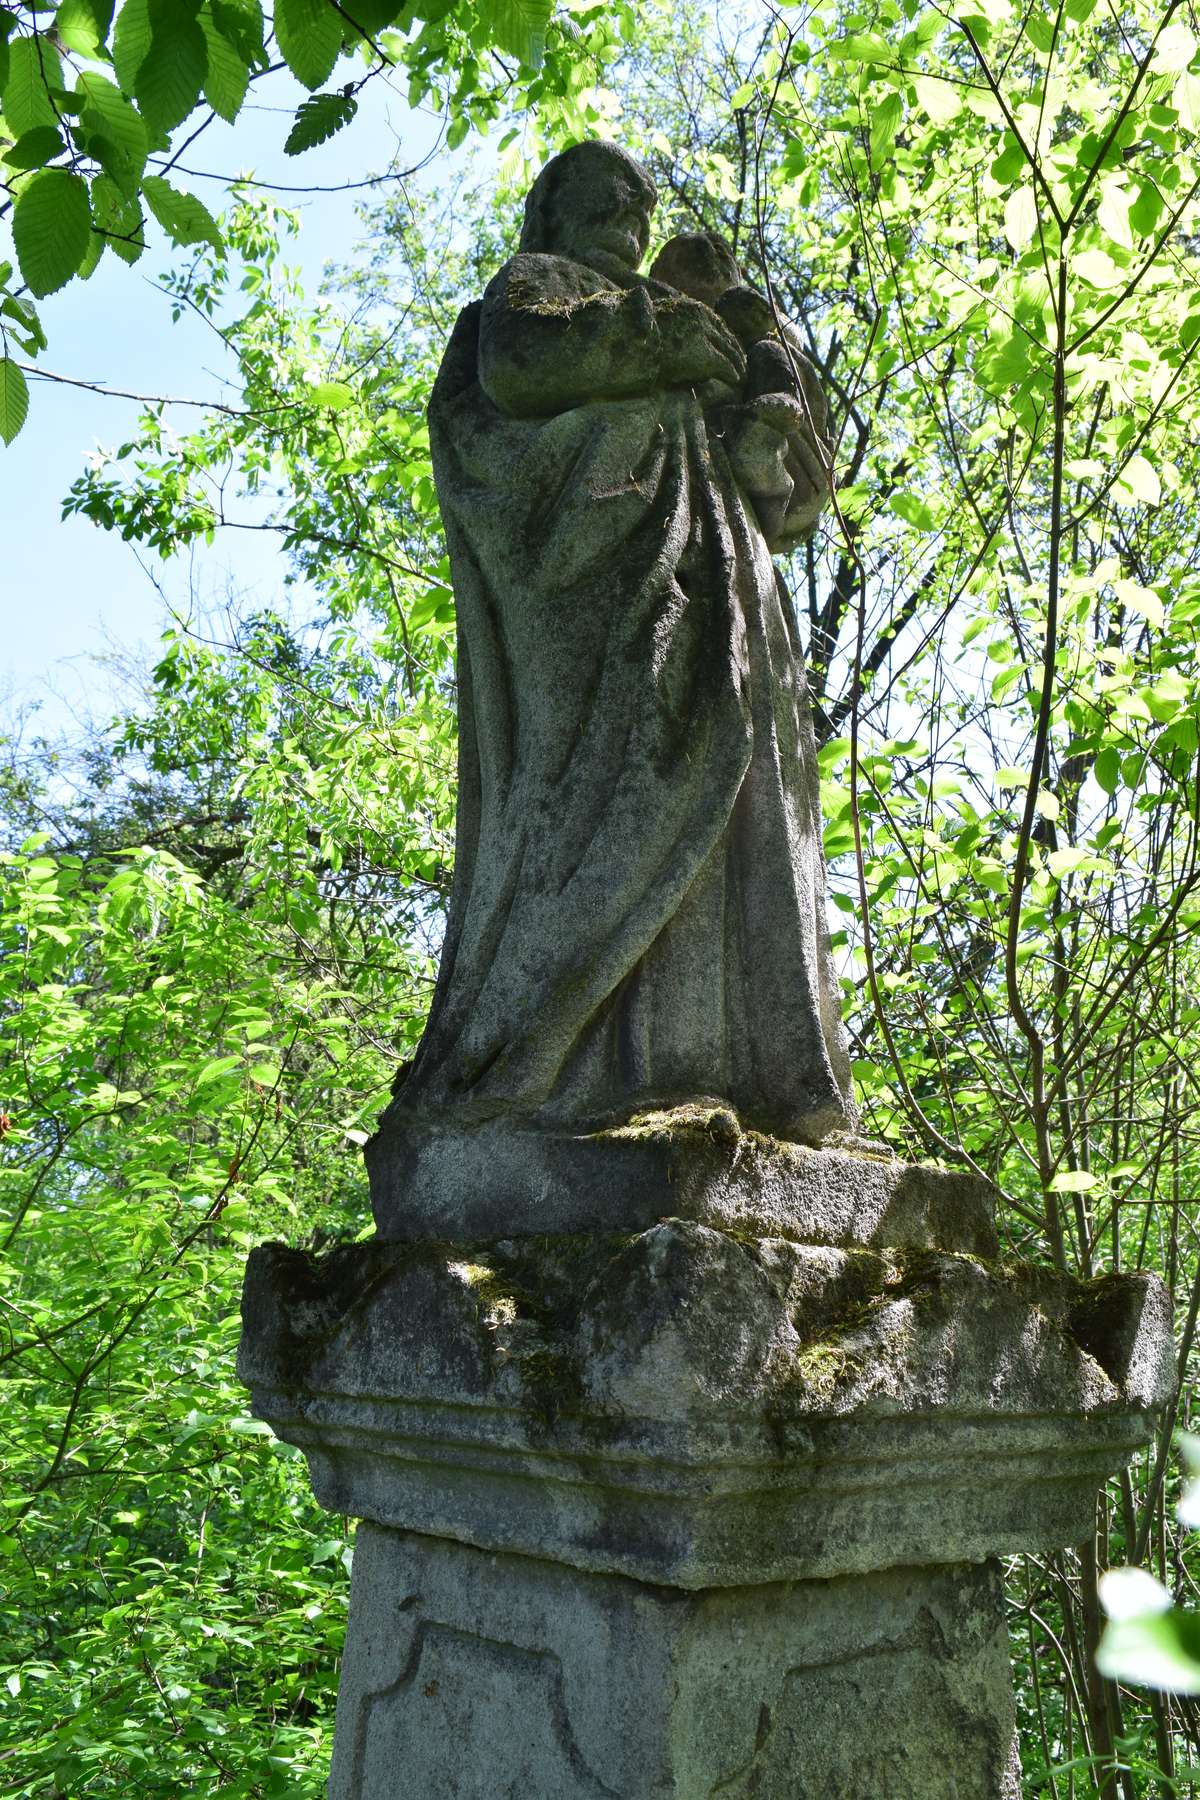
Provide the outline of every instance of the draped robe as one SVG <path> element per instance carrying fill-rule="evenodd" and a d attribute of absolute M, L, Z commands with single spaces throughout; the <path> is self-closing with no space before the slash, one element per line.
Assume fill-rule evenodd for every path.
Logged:
<path fill-rule="evenodd" d="M 388 1115 L 395 1125 L 508 1118 L 519 1124 L 588 1129 L 682 1102 L 715 1098 L 774 1134 L 811 1142 L 852 1122 L 849 1075 L 828 940 L 814 742 L 799 643 L 763 534 L 692 389 L 664 383 L 663 321 L 678 298 L 665 286 L 546 254 L 516 255 L 457 320 L 428 408 L 435 480 L 446 531 L 458 617 L 459 805 L 453 892 L 429 1025 Z"/>

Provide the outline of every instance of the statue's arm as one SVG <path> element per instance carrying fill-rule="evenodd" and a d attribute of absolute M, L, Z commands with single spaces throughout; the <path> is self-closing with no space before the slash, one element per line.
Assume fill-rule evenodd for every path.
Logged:
<path fill-rule="evenodd" d="M 741 348 L 709 309 L 682 297 L 655 300 L 645 285 L 616 289 L 580 266 L 552 256 L 517 255 L 497 274 L 485 292 L 479 330 L 479 380 L 486 394 L 501 411 L 515 417 L 551 416 L 597 399 L 618 399 L 712 379 L 737 383 L 743 371 Z"/>

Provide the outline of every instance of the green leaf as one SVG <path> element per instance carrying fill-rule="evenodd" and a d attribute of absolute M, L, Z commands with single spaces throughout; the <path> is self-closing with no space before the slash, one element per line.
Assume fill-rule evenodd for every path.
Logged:
<path fill-rule="evenodd" d="M 257 0 L 209 0 L 213 21 L 217 29 L 229 42 L 249 66 L 265 66 L 263 12 Z"/>
<path fill-rule="evenodd" d="M 29 402 L 28 386 L 24 373 L 17 364 L 8 358 L 1 358 L 0 363 L 0 437 L 6 445 L 11 444 L 20 431 L 27 417 Z"/>
<path fill-rule="evenodd" d="M 1044 54 L 1050 52 L 1054 39 L 1054 30 L 1050 20 L 1031 11 L 1025 20 L 1024 27 L 1026 34 L 1035 48 Z"/>
<path fill-rule="evenodd" d="M 229 122 L 235 121 L 244 101 L 249 79 L 247 60 L 216 24 L 208 6 L 199 14 L 199 22 L 205 38 L 207 57 L 207 70 L 204 83 L 204 93 L 213 110 Z"/>
<path fill-rule="evenodd" d="M 1180 124 L 1189 132 L 1200 131 L 1200 77 L 1186 70 L 1179 75 L 1172 91 L 1171 103 L 1178 115 Z"/>
<path fill-rule="evenodd" d="M 1079 846 L 1067 846 L 1050 852 L 1047 858 L 1047 865 L 1050 872 L 1056 879 L 1060 879 L 1085 866 L 1094 864 L 1098 860 L 1093 853 Z"/>
<path fill-rule="evenodd" d="M 67 48 L 92 59 L 106 42 L 112 19 L 114 0 L 61 0 L 54 21 L 56 35 Z"/>
<path fill-rule="evenodd" d="M 60 132 L 50 126 L 42 125 L 24 133 L 3 155 L 4 162 L 14 169 L 32 169 L 42 167 L 65 151 L 65 144 Z"/>
<path fill-rule="evenodd" d="M 1113 1620 L 1107 1624 L 1096 1653 L 1096 1665 L 1107 1678 L 1177 1693 L 1200 1694 L 1200 1619 L 1177 1608 Z"/>
<path fill-rule="evenodd" d="M 36 310 L 31 301 L 25 296 L 9 296 L 0 301 L 0 313 L 16 321 L 21 331 L 25 332 L 31 341 L 28 347 L 29 353 L 35 355 L 46 348 L 47 341 Z M 12 272 L 12 264 L 0 264 L 0 286 Z"/>
<path fill-rule="evenodd" d="M 1087 1192 L 1099 1185 L 1099 1179 L 1093 1172 L 1082 1170 L 1063 1170 L 1054 1176 L 1050 1184 L 1052 1192 L 1061 1193 L 1078 1193 Z"/>
<path fill-rule="evenodd" d="M 61 90 L 63 83 L 61 58 L 47 38 L 40 36 L 21 37 L 9 45 L 10 66 L 3 92 L 3 110 L 6 121 L 17 139 L 39 126 L 58 127 L 59 115 L 48 89 Z"/>
<path fill-rule="evenodd" d="M 296 155 L 327 140 L 350 122 L 357 112 L 358 104 L 354 96 L 335 93 L 317 94 L 302 103 L 298 110 L 291 130 L 284 144 L 285 154 Z"/>
<path fill-rule="evenodd" d="M 540 68 L 544 59 L 546 31 L 553 13 L 553 0 L 483 0 L 480 9 L 485 23 L 499 47 L 517 57 L 526 66 L 535 70 Z"/>
<path fill-rule="evenodd" d="M 1107 253 L 1099 249 L 1089 249 L 1075 256 L 1072 263 L 1073 270 L 1091 286 L 1101 289 L 1110 289 L 1123 283 L 1126 279 L 1125 271 L 1119 267 Z"/>
<path fill-rule="evenodd" d="M 327 0 L 276 0 L 274 20 L 275 33 L 282 56 L 297 79 L 310 90 L 318 89 L 328 78 L 339 56 L 344 32 L 344 21 Z"/>
<path fill-rule="evenodd" d="M 117 17 L 111 46 L 114 67 L 120 87 L 127 96 L 135 94 L 138 71 L 150 48 L 152 34 L 148 0 L 125 0 Z"/>
<path fill-rule="evenodd" d="M 202 1067 L 195 1079 L 195 1088 L 201 1088 L 240 1069 L 242 1059 L 240 1055 L 236 1054 L 212 1059 Z"/>
<path fill-rule="evenodd" d="M 1006 338 L 981 350 L 978 357 L 978 371 L 982 383 L 994 392 L 999 392 L 1025 380 L 1030 373 L 1032 349 L 1029 339 L 1023 331 L 1016 329 Z"/>
<path fill-rule="evenodd" d="M 990 167 L 991 176 L 1000 186 L 1006 187 L 1017 181 L 1025 171 L 1027 166 L 1026 157 L 1018 141 L 1011 131 L 1006 130 L 1003 139 L 1003 148 Z"/>
<path fill-rule="evenodd" d="M 1005 235 L 1013 249 L 1022 252 L 1032 239 L 1037 229 L 1038 213 L 1036 197 L 1032 183 L 1027 183 L 1016 189 L 1010 194 L 1004 208 L 1004 227 Z"/>
<path fill-rule="evenodd" d="M 1101 197 L 1097 215 L 1098 223 L 1108 238 L 1121 249 L 1132 250 L 1133 243 L 1129 217 L 1131 197 L 1121 177 L 1109 177 L 1102 186 Z"/>
<path fill-rule="evenodd" d="M 944 77 L 918 76 L 913 80 L 918 105 L 925 111 L 932 124 L 939 126 L 952 122 L 963 108 L 958 85 Z"/>
<path fill-rule="evenodd" d="M 1127 489 L 1135 502 L 1157 506 L 1161 500 L 1161 484 L 1157 472 L 1145 457 L 1138 454 L 1129 458 L 1119 471 L 1117 484 L 1118 492 L 1113 496 L 1119 500 L 1121 487 Z M 1162 612 L 1161 602 L 1158 602 L 1155 624 L 1161 622 Z"/>
<path fill-rule="evenodd" d="M 869 142 L 871 162 L 880 161 L 891 152 L 903 113 L 903 103 L 900 94 L 891 91 L 874 110 L 871 121 Z"/>
<path fill-rule="evenodd" d="M 1112 795 L 1116 790 L 1120 781 L 1120 754 L 1113 746 L 1107 746 L 1098 752 L 1094 760 L 1093 770 L 1097 783 L 1105 793 Z"/>
<path fill-rule="evenodd" d="M 153 215 L 176 244 L 182 246 L 207 241 L 219 250 L 224 244 L 218 225 L 202 202 L 188 191 L 173 188 L 164 178 L 147 176 L 143 185 L 145 199 Z"/>
<path fill-rule="evenodd" d="M 1163 198 L 1155 185 L 1150 180 L 1139 185 L 1138 194 L 1129 208 L 1128 219 L 1131 228 L 1138 237 L 1152 236 L 1156 229 L 1165 209 Z"/>
<path fill-rule="evenodd" d="M 335 381 L 318 383 L 311 391 L 310 397 L 313 404 L 335 411 L 343 411 L 352 404 L 354 397 L 353 391 L 347 384 Z"/>
<path fill-rule="evenodd" d="M 829 55 L 848 61 L 869 64 L 891 62 L 895 60 L 895 48 L 880 35 L 867 32 L 858 32 L 829 44 Z"/>
<path fill-rule="evenodd" d="M 87 183 L 79 176 L 55 168 L 36 173 L 19 195 L 14 209 L 12 231 L 22 274 L 32 291 L 38 298 L 59 290 L 75 275 L 90 247 L 91 217 Z"/>
<path fill-rule="evenodd" d="M 77 272 L 79 279 L 86 281 L 91 277 L 100 261 L 107 241 L 102 234 L 93 229 L 90 236 L 87 250 Z"/>
<path fill-rule="evenodd" d="M 1064 9 L 1067 17 L 1077 23 L 1084 23 L 1090 17 L 1096 6 L 1098 0 L 1066 0 Z"/>
<path fill-rule="evenodd" d="M 90 136 L 90 150 L 105 172 L 129 198 L 136 196 L 146 162 L 148 142 L 145 124 L 136 110 L 114 84 L 98 73 L 86 71 L 79 75 L 76 91 L 84 101 L 79 124 Z"/>
<path fill-rule="evenodd" d="M 1176 21 L 1157 33 L 1154 43 L 1154 50 L 1150 66 L 1156 72 L 1177 72 L 1188 67 L 1197 52 L 1197 37 L 1186 23 Z"/>
<path fill-rule="evenodd" d="M 154 14 L 149 46 L 138 68 L 134 84 L 134 92 L 141 110 L 151 128 L 171 131 L 188 116 L 197 104 L 207 72 L 207 51 L 204 34 L 198 22 L 183 11 L 171 10 Z"/>
<path fill-rule="evenodd" d="M 936 527 L 936 515 L 927 503 L 912 494 L 903 493 L 891 496 L 888 503 L 890 512 L 921 530 L 928 531 Z"/>
<path fill-rule="evenodd" d="M 127 199 L 108 176 L 99 176 L 92 182 L 91 193 L 95 228 L 103 234 L 110 248 L 126 263 L 133 265 L 145 250 L 144 217 L 138 201 Z"/>

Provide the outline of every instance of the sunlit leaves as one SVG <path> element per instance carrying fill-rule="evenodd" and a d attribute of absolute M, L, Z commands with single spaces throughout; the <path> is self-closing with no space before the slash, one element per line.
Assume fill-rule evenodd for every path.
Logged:
<path fill-rule="evenodd" d="M 102 175 L 93 180 L 91 191 L 94 227 L 104 238 L 107 246 L 124 261 L 131 265 L 137 261 L 145 248 L 143 212 L 138 201 L 127 197 L 108 176 Z"/>
<path fill-rule="evenodd" d="M 80 73 L 76 92 L 83 105 L 79 122 L 91 153 L 114 183 L 128 196 L 136 194 L 146 162 L 148 143 L 145 124 L 136 110 L 114 84 L 98 73 L 88 70 Z"/>
<path fill-rule="evenodd" d="M 287 155 L 296 155 L 325 141 L 346 126 L 356 114 L 358 102 L 352 95 L 336 93 L 316 94 L 300 106 L 284 146 Z"/>
<path fill-rule="evenodd" d="M 602 120 L 597 91 L 574 80 L 576 63 L 598 72 L 598 51 L 633 22 L 624 11 L 610 23 L 591 18 L 550 40 L 553 0 L 489 0 L 482 10 L 471 0 L 447 0 L 425 14 L 415 36 L 387 30 L 414 21 L 394 0 L 281 0 L 264 12 L 263 0 L 121 0 L 114 10 L 114 0 L 60 0 L 58 7 L 0 8 L 0 165 L 15 200 L 22 177 L 61 162 L 68 173 L 93 185 L 102 177 L 125 197 L 119 209 L 107 194 L 98 209 L 98 232 L 85 245 L 71 273 L 87 279 L 106 245 L 129 263 L 141 252 L 142 180 L 152 152 L 170 153 L 172 137 L 203 104 L 231 124 L 240 118 L 252 80 L 270 72 L 269 25 L 285 65 L 311 90 L 324 85 L 343 52 L 354 54 L 377 74 L 407 68 L 412 105 L 432 95 L 449 110 L 448 142 L 457 147 L 474 128 L 486 130 L 518 96 L 512 80 L 537 97 L 542 123 L 562 135 L 583 136 Z M 283 146 L 291 156 L 321 146 L 354 117 L 361 77 L 342 92 L 320 95 L 297 114 Z M 160 194 L 154 206 L 178 243 L 198 242 L 200 215 L 167 207 Z M 64 245 L 78 240 L 76 209 L 58 236 Z M 503 53 L 484 66 L 478 58 L 490 43 Z"/>
<path fill-rule="evenodd" d="M 1023 251 L 1032 239 L 1037 228 L 1038 219 L 1037 200 L 1033 185 L 1029 182 L 1013 190 L 1006 201 L 1004 211 L 1004 232 L 1011 246 L 1018 251 Z"/>
<path fill-rule="evenodd" d="M 140 1800 L 167 1800 L 208 1783 L 207 1741 L 219 1742 L 226 1787 L 261 1793 L 264 1759 L 297 1797 L 320 1794 L 345 1606 L 348 1546 L 313 1503 L 303 1465 L 246 1416 L 233 1368 L 237 1292 L 247 1247 L 273 1216 L 277 1231 L 330 1216 L 298 1167 L 311 1162 L 339 1192 L 343 1217 L 354 1216 L 358 1162 L 340 1134 L 357 1112 L 325 1125 L 332 1102 L 325 1070 L 357 1080 L 338 1014 L 282 965 L 267 973 L 263 929 L 166 852 L 110 856 L 99 834 L 87 881 L 79 854 L 47 853 L 38 838 L 0 856 L 0 1054 L 7 1070 L 36 1052 L 49 1060 L 34 1086 L 7 1085 L 0 1183 L 0 1283 L 26 1328 L 4 1340 L 9 1429 L 4 1445 L 9 1624 L 0 1658 L 10 1775 L 77 1788 L 84 1770 L 125 1778 Z M 298 1026 L 314 1003 L 343 1058 L 293 1058 Z M 272 1719 L 303 1691 L 316 1711 L 300 1731 Z M 35 1596 L 50 1581 L 55 1597 L 50 1631 L 30 1630 Z M 75 1545 L 86 1539 L 92 1580 L 71 1577 Z M 153 1656 L 157 1682 L 142 1682 L 139 1657 Z M 8 1737 L 19 1699 L 20 1739 Z M 96 1378 L 73 1381 L 92 1361 Z"/>
<path fill-rule="evenodd" d="M 274 19 L 276 36 L 280 51 L 296 78 L 310 90 L 318 88 L 328 79 L 341 50 L 345 21 L 329 0 L 276 0 Z"/>
<path fill-rule="evenodd" d="M 871 160 L 878 162 L 890 152 L 903 114 L 903 99 L 898 93 L 891 92 L 882 98 L 872 112 L 869 136 Z"/>
<path fill-rule="evenodd" d="M 1161 499 L 1161 483 L 1157 472 L 1145 456 L 1136 453 L 1126 461 L 1117 476 L 1118 500 L 1127 497 L 1128 501 L 1150 505 L 1158 505 Z M 1161 619 L 1161 602 L 1157 602 L 1160 621 Z"/>
<path fill-rule="evenodd" d="M 1097 1665 L 1110 1679 L 1182 1694 L 1200 1694 L 1200 1618 L 1172 1606 L 1169 1595 L 1162 1588 L 1152 1608 L 1138 1612 L 1118 1611 L 1107 1623 L 1097 1653 Z M 1108 1586 L 1108 1604 L 1113 1605 L 1113 1588 Z M 1112 1571 L 1117 1574 L 1136 1571 Z"/>
<path fill-rule="evenodd" d="M 134 91 L 142 112 L 151 128 L 169 130 L 180 124 L 197 105 L 207 72 L 207 52 L 204 31 L 188 9 L 171 7 L 150 10 L 150 42 L 134 79 Z"/>
<path fill-rule="evenodd" d="M 1181 125 L 1188 131 L 1194 133 L 1200 130 L 1200 76 L 1185 70 L 1179 76 L 1172 91 L 1171 103 L 1178 115 Z"/>
<path fill-rule="evenodd" d="M 483 15 L 498 45 L 532 69 L 539 69 L 544 57 L 546 32 L 553 10 L 553 0 L 483 0 Z"/>
<path fill-rule="evenodd" d="M 122 0 L 115 22 L 112 35 L 111 51 L 118 82 L 127 96 L 135 92 L 138 73 L 150 49 L 152 33 L 149 0 Z"/>
<path fill-rule="evenodd" d="M 88 250 L 91 231 L 91 215 L 87 184 L 81 177 L 61 170 L 49 169 L 36 173 L 18 195 L 13 218 L 13 237 L 23 275 L 34 295 L 40 297 L 57 291 L 77 272 Z"/>
<path fill-rule="evenodd" d="M 106 42 L 113 15 L 113 0 L 61 0 L 54 17 L 54 28 L 57 37 L 67 49 L 88 57 L 95 57 Z"/>
<path fill-rule="evenodd" d="M 345 411 L 353 402 L 354 398 L 353 390 L 347 383 L 336 381 L 319 382 L 312 390 L 311 399 L 316 406 L 339 412 Z"/>
<path fill-rule="evenodd" d="M 177 245 L 187 245 L 207 241 L 219 250 L 222 244 L 222 238 L 216 222 L 203 204 L 195 195 L 174 187 L 161 177 L 146 177 L 144 184 L 145 198 L 153 214 Z"/>
<path fill-rule="evenodd" d="M 914 85 L 917 101 L 933 124 L 939 126 L 951 123 L 959 114 L 963 106 L 957 84 L 948 79 L 922 75 L 915 78 Z"/>
<path fill-rule="evenodd" d="M 1178 18 L 1156 34 L 1150 64 L 1151 69 L 1157 72 L 1173 72 L 1187 68 L 1196 54 L 1198 45 L 1196 35 L 1185 22 Z"/>
<path fill-rule="evenodd" d="M 62 89 L 62 67 L 60 55 L 47 37 L 37 34 L 18 38 L 8 44 L 9 67 L 0 102 L 6 122 L 18 138 L 37 127 L 58 127 L 60 115 L 52 95 Z"/>
<path fill-rule="evenodd" d="M 210 5 L 205 5 L 199 15 L 199 22 L 204 35 L 206 50 L 206 67 L 204 79 L 204 94 L 209 103 L 220 116 L 230 122 L 235 120 L 245 99 L 250 72 L 246 56 L 222 30 L 215 20 Z"/>
<path fill-rule="evenodd" d="M 10 358 L 4 356 L 0 361 L 0 439 L 6 444 L 11 443 L 23 426 L 28 412 L 29 399 L 26 379 L 20 367 Z"/>
<path fill-rule="evenodd" d="M 1103 182 L 1097 216 L 1099 225 L 1111 241 L 1121 248 L 1131 250 L 1133 246 L 1130 218 L 1131 196 L 1122 178 L 1110 177 Z"/>

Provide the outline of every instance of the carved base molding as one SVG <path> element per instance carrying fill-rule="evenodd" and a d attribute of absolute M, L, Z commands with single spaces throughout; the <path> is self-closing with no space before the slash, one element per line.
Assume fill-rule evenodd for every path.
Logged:
<path fill-rule="evenodd" d="M 1016 1800 L 1012 1699 L 995 1555 L 1080 1541 L 1091 1527 L 1095 1491 L 1143 1442 L 1174 1377 L 1166 1295 L 1154 1279 L 1130 1275 L 1084 1284 L 954 1247 L 834 1242 L 848 1217 L 937 1222 L 965 1220 L 952 1186 L 850 1154 L 810 1153 L 787 1236 L 671 1216 L 631 1231 L 352 1244 L 319 1260 L 277 1244 L 255 1250 L 247 1270 L 239 1367 L 257 1413 L 306 1453 L 318 1499 L 360 1526 L 330 1800 L 566 1800 L 734 1795 L 820 1800 Z M 909 1192 L 938 1202 L 906 1213 L 892 1201 Z"/>

